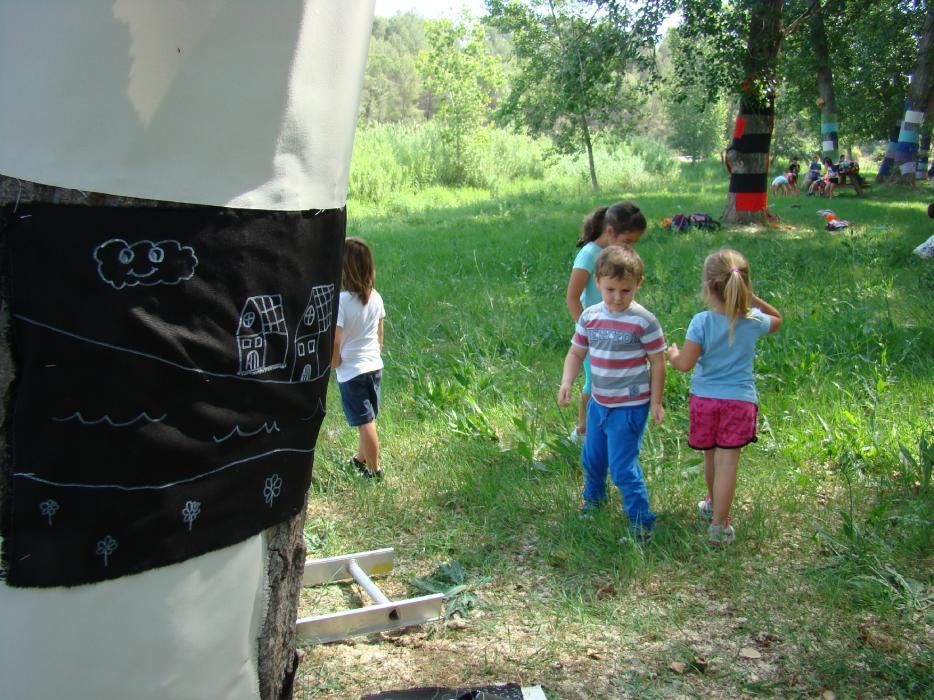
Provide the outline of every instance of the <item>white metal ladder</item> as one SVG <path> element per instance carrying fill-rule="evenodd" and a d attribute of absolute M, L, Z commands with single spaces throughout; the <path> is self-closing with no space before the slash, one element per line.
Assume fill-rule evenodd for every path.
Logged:
<path fill-rule="evenodd" d="M 321 559 L 306 559 L 302 586 L 324 585 L 354 580 L 367 594 L 374 603 L 365 607 L 297 619 L 296 626 L 298 638 L 317 643 L 334 642 L 351 636 L 370 634 L 424 623 L 441 617 L 443 594 L 434 594 L 397 601 L 390 601 L 371 579 L 370 575 L 386 574 L 393 568 L 394 552 L 392 548 L 371 551 Z"/>

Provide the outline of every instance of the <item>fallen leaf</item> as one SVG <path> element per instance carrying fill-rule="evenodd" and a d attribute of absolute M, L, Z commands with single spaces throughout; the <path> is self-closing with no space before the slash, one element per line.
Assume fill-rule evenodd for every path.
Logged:
<path fill-rule="evenodd" d="M 756 634 L 754 638 L 757 644 L 766 647 L 772 644 L 772 643 L 781 641 L 779 637 L 767 631 L 761 631 Z"/>
<path fill-rule="evenodd" d="M 586 653 L 587 656 L 595 660 L 604 660 L 604 655 L 597 651 L 593 650 L 587 650 Z"/>
<path fill-rule="evenodd" d="M 672 671 L 678 674 L 683 674 L 687 671 L 688 667 L 686 663 L 676 661 L 671 663 L 669 667 Z"/>
<path fill-rule="evenodd" d="M 744 658 L 749 659 L 761 659 L 762 655 L 759 651 L 751 647 L 745 647 L 740 650 L 739 655 Z"/>
<path fill-rule="evenodd" d="M 699 672 L 703 673 L 707 670 L 708 662 L 706 658 L 702 656 L 695 656 L 690 665 Z"/>
<path fill-rule="evenodd" d="M 858 625 L 859 639 L 865 644 L 883 652 L 896 652 L 900 650 L 901 646 L 895 638 L 877 629 L 875 625 L 868 623 L 862 623 Z"/>

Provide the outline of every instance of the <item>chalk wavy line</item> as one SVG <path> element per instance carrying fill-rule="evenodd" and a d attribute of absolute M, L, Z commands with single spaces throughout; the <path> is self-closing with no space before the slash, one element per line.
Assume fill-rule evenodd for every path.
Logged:
<path fill-rule="evenodd" d="M 163 363 L 181 370 L 195 373 L 206 376 L 234 379 L 253 382 L 279 384 L 303 384 L 308 382 L 288 380 L 265 379 L 252 376 L 217 372 L 213 372 L 196 367 L 187 366 L 162 357 L 141 351 L 85 337 L 39 321 L 20 314 L 14 314 L 14 318 L 33 325 L 94 345 L 134 355 Z M 312 379 L 318 380 L 327 373 L 329 367 Z"/>
<path fill-rule="evenodd" d="M 317 411 L 311 415 L 307 417 L 299 419 L 303 422 L 309 422 L 320 414 L 326 414 L 326 408 L 323 401 L 319 397 L 318 402 Z"/>
<path fill-rule="evenodd" d="M 220 443 L 225 441 L 235 435 L 242 437 L 250 437 L 258 434 L 264 431 L 268 434 L 275 432 L 280 432 L 280 428 L 275 420 L 270 426 L 268 421 L 255 431 L 247 432 L 242 431 L 238 425 L 225 436 L 221 438 L 212 435 L 212 437 L 215 443 Z"/>
<path fill-rule="evenodd" d="M 142 420 L 148 421 L 152 423 L 157 423 L 167 418 L 167 413 L 158 418 L 154 418 L 143 412 L 136 417 L 128 421 L 122 422 L 116 422 L 107 415 L 95 420 L 90 420 L 85 418 L 80 411 L 77 411 L 69 417 L 58 418 L 53 416 L 52 420 L 56 422 L 66 422 L 77 419 L 82 425 L 97 425 L 105 422 L 113 427 L 126 427 Z"/>
<path fill-rule="evenodd" d="M 316 449 L 284 448 L 278 448 L 263 453 L 230 462 L 207 472 L 188 478 L 162 484 L 153 484 L 128 487 L 114 484 L 87 484 L 58 482 L 40 477 L 33 473 L 14 473 L 12 477 L 25 479 L 39 483 L 66 488 L 76 488 L 97 490 L 104 489 L 112 489 L 127 492 L 161 490 L 187 483 L 215 474 L 238 465 L 280 453 L 289 453 L 312 454 Z"/>

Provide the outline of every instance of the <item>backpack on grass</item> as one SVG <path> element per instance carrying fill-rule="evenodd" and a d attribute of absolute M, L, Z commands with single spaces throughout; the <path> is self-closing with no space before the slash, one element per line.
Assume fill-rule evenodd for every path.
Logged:
<path fill-rule="evenodd" d="M 691 227 L 708 230 L 715 229 L 719 229 L 721 225 L 720 222 L 712 218 L 709 214 L 703 213 L 695 213 L 690 216 Z"/>

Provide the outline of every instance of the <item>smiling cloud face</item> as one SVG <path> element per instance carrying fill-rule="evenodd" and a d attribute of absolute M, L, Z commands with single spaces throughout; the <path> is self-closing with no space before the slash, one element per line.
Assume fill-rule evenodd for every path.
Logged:
<path fill-rule="evenodd" d="M 101 278 L 116 289 L 137 285 L 152 286 L 160 284 L 174 285 L 191 278 L 198 263 L 194 250 L 190 247 L 181 245 L 178 241 L 168 240 L 155 242 L 146 240 L 130 243 L 121 239 L 111 239 L 98 246 L 94 251 L 94 258 L 98 264 L 98 273 Z"/>

